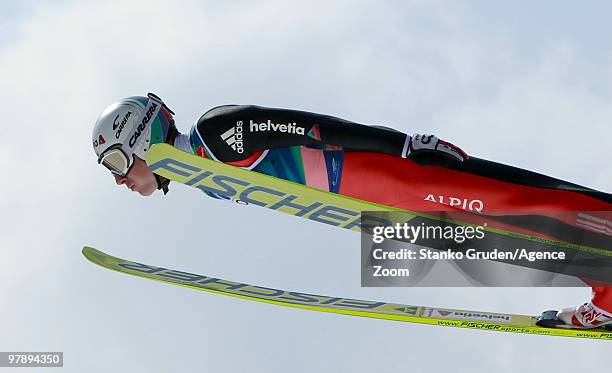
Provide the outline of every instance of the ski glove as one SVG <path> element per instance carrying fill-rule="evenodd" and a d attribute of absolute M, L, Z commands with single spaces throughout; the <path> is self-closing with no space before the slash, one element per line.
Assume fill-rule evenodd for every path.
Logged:
<path fill-rule="evenodd" d="M 436 155 L 440 155 L 446 158 L 461 162 L 470 158 L 468 155 L 458 147 L 448 142 L 444 141 L 434 135 L 416 134 L 411 137 L 406 156 L 421 154 L 422 153 L 435 153 Z"/>

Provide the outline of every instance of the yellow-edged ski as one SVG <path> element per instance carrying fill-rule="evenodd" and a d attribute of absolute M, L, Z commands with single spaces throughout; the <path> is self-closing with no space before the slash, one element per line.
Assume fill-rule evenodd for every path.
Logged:
<path fill-rule="evenodd" d="M 83 254 L 90 261 L 108 269 L 153 280 L 243 299 L 302 309 L 348 315 L 434 325 L 493 331 L 607 340 L 612 339 L 612 333 L 602 329 L 581 330 L 569 329 L 545 328 L 535 325 L 536 317 L 532 316 L 417 306 L 310 294 L 245 284 L 212 277 L 134 262 L 112 256 L 90 247 L 84 247 Z"/>
<path fill-rule="evenodd" d="M 224 197 L 282 212 L 310 220 L 360 232 L 360 223 L 381 225 L 385 223 L 379 220 L 359 222 L 363 211 L 393 212 L 402 215 L 393 217 L 394 221 L 407 221 L 417 216 L 429 219 L 446 221 L 462 225 L 467 225 L 459 221 L 444 219 L 427 213 L 411 211 L 369 202 L 338 194 L 309 187 L 301 184 L 211 160 L 185 152 L 167 144 L 154 144 L 148 152 L 146 162 L 152 171 L 170 180 Z M 486 227 L 485 231 L 496 234 L 533 242 L 605 256 L 612 256 L 612 251 L 544 238 L 490 227 Z"/>
<path fill-rule="evenodd" d="M 248 170 L 193 155 L 166 144 L 155 144 L 147 155 L 147 163 L 151 171 L 173 181 L 214 193 L 219 196 L 279 211 L 311 220 L 353 230 L 360 231 L 359 224 L 362 211 L 405 211 L 400 209 L 364 201 L 341 195 L 312 188 L 301 184 Z"/>

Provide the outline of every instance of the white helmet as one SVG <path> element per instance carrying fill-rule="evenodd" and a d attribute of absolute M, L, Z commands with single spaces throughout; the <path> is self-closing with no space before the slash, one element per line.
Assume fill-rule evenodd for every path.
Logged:
<path fill-rule="evenodd" d="M 126 176 L 134 162 L 133 156 L 135 155 L 144 160 L 146 159 L 146 152 L 153 144 L 166 142 L 170 136 L 177 132 L 172 115 L 174 114 L 156 95 L 149 93 L 147 97 L 137 96 L 125 98 L 114 103 L 105 109 L 96 122 L 92 133 L 94 151 L 98 157 L 98 163 L 102 164 L 115 175 Z"/>

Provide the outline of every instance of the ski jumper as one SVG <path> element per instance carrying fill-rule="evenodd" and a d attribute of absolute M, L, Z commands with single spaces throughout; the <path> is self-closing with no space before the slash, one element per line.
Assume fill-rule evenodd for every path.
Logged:
<path fill-rule="evenodd" d="M 187 135 L 178 136 L 174 146 L 201 156 L 324 190 L 380 204 L 416 211 L 441 211 L 461 209 L 469 211 L 493 213 L 498 212 L 515 213 L 555 211 L 588 212 L 587 214 L 570 214 L 562 223 L 562 233 L 571 238 L 576 235 L 583 237 L 585 231 L 611 236 L 612 195 L 528 171 L 472 157 L 462 162 L 450 159 L 434 152 L 410 152 L 412 136 L 388 128 L 365 125 L 330 116 L 300 111 L 240 105 L 228 105 L 215 108 L 205 113 Z M 593 304 L 612 313 L 612 292 L 609 288 L 587 280 L 593 287 Z"/>

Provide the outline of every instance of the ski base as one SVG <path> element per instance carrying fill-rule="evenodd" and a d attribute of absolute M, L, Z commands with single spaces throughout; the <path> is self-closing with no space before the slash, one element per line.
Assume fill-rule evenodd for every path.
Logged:
<path fill-rule="evenodd" d="M 335 297 L 283 290 L 235 282 L 217 278 L 134 262 L 112 256 L 90 247 L 83 247 L 83 255 L 90 261 L 105 268 L 116 271 L 153 280 L 243 299 L 290 307 L 316 311 L 364 317 L 434 325 L 482 330 L 529 334 L 612 340 L 612 333 L 602 328 L 586 330 L 548 328 L 537 325 L 538 317 L 534 316 L 437 308 Z"/>

